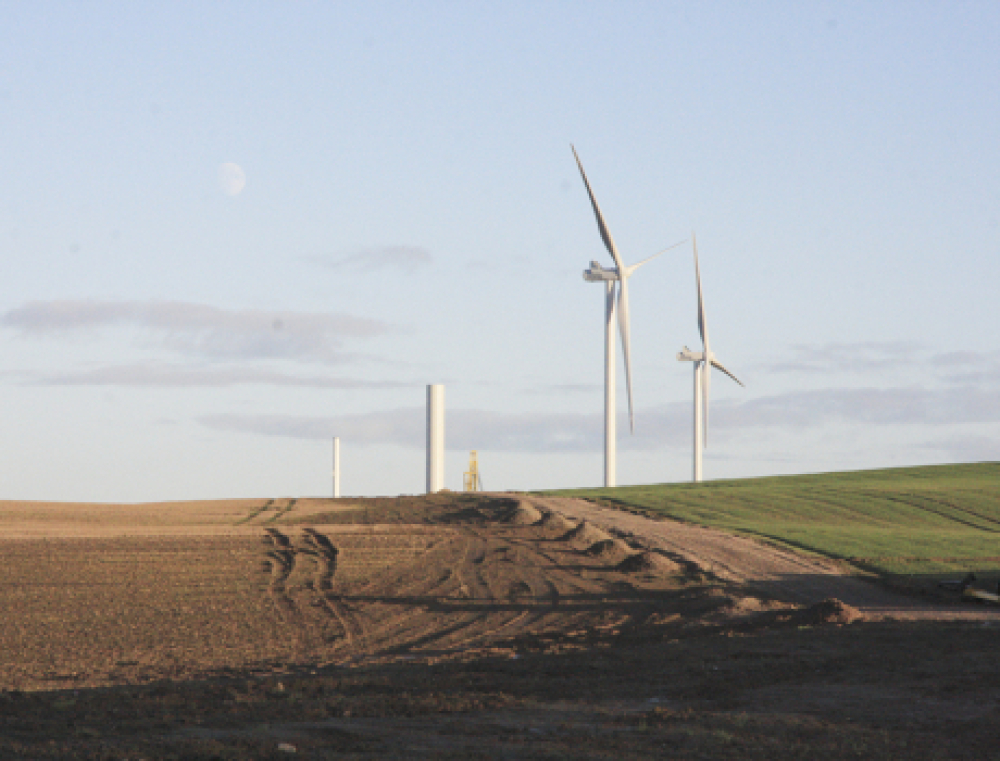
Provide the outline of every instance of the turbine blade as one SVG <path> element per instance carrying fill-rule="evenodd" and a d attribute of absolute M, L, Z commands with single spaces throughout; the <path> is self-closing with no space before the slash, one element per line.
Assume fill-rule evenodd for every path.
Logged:
<path fill-rule="evenodd" d="M 723 372 L 740 385 L 740 386 L 745 388 L 744 384 L 731 372 L 723 366 L 723 365 L 713 358 L 711 361 L 712 366 L 719 370 Z"/>
<path fill-rule="evenodd" d="M 618 284 L 618 313 L 620 334 L 623 348 L 630 427 L 630 431 L 634 434 L 634 420 L 631 375 L 630 346 L 629 338 L 630 330 L 628 307 L 627 278 L 621 278 Z"/>
<path fill-rule="evenodd" d="M 707 448 L 709 413 L 709 402 L 710 382 L 711 372 L 707 362 L 703 362 L 702 374 L 703 390 L 703 448 Z"/>
<path fill-rule="evenodd" d="M 618 252 L 612 237 L 608 229 L 587 177 L 577 154 L 574 146 L 570 145 L 572 150 L 585 185 L 595 214 L 602 239 L 620 272 L 618 273 L 624 273 L 624 264 Z"/>
<path fill-rule="evenodd" d="M 710 378 L 711 374 L 709 364 L 712 359 L 709 342 L 707 324 L 697 251 L 696 238 L 692 231 L 692 239 L 698 296 L 698 324 L 703 343 L 702 387 L 703 421 L 703 447 L 707 448 L 709 413 Z"/>
<path fill-rule="evenodd" d="M 633 265 L 628 266 L 626 269 L 626 276 L 632 276 L 633 272 L 643 265 L 672 249 L 684 244 L 687 241 L 682 241 L 672 245 L 648 258 Z"/>
<path fill-rule="evenodd" d="M 694 232 L 692 232 L 692 238 L 696 276 L 696 280 L 698 295 L 698 324 L 703 343 L 703 350 L 706 356 L 709 356 L 709 347 L 708 334 L 703 295 L 697 251 L 696 241 Z"/>

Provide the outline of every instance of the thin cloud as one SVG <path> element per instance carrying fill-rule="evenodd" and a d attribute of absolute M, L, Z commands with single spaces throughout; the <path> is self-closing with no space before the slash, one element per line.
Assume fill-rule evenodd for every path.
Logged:
<path fill-rule="evenodd" d="M 761 372 L 810 374 L 827 376 L 839 373 L 848 373 L 869 375 L 882 371 L 915 371 L 930 372 L 945 383 L 963 385 L 984 385 L 996 387 L 1000 382 L 1000 351 L 974 351 L 964 350 L 931 354 L 916 342 L 897 341 L 885 342 L 832 343 L 819 346 L 793 345 L 780 360 L 758 365 Z"/>
<path fill-rule="evenodd" d="M 940 389 L 930 389 L 915 386 L 887 388 L 839 388 L 811 390 L 758 398 L 739 403 L 722 404 L 712 413 L 713 424 L 733 428 L 782 426 L 801 428 L 815 426 L 831 421 L 870 424 L 921 424 L 936 425 L 1000 421 L 1000 396 L 985 390 L 952 387 Z"/>
<path fill-rule="evenodd" d="M 784 361 L 766 364 L 767 371 L 778 373 L 827 374 L 835 372 L 859 372 L 870 373 L 874 370 L 896 369 L 920 363 L 920 344 L 907 341 L 889 341 L 884 342 L 829 343 L 821 346 L 800 344 L 791 346 Z"/>
<path fill-rule="evenodd" d="M 227 387 L 239 385 L 261 385 L 331 389 L 392 389 L 414 387 L 420 384 L 391 381 L 377 381 L 328 376 L 301 376 L 258 368 L 242 366 L 194 366 L 154 363 L 138 363 L 127 365 L 110 365 L 79 371 L 40 376 L 23 380 L 21 385 L 50 386 L 197 387 Z"/>
<path fill-rule="evenodd" d="M 539 415 L 498 413 L 464 410 L 448 411 L 446 445 L 448 449 L 460 451 L 478 449 L 494 451 L 557 452 L 587 451 L 601 446 L 602 415 L 550 414 Z M 425 440 L 426 413 L 423 408 L 404 408 L 389 411 L 324 417 L 279 415 L 213 414 L 197 418 L 203 425 L 215 429 L 310 440 L 325 440 L 334 434 L 360 445 L 392 444 L 410 448 L 423 448 Z"/>
<path fill-rule="evenodd" d="M 958 351 L 938 354 L 932 357 L 930 361 L 938 370 L 942 380 L 957 385 L 984 385 L 996 388 L 1000 383 L 1000 351 L 983 352 L 967 351 Z"/>
<path fill-rule="evenodd" d="M 311 417 L 276 414 L 253 414 L 219 413 L 200 416 L 197 421 L 207 427 L 219 430 L 307 440 L 324 440 L 336 435 L 360 445 L 382 444 L 389 443 L 412 447 L 419 446 L 422 439 L 426 413 L 420 408 L 408 408 L 383 412 L 323 417 Z"/>
<path fill-rule="evenodd" d="M 548 384 L 536 386 L 524 390 L 520 393 L 531 395 L 568 394 L 584 393 L 589 394 L 603 392 L 603 385 L 595 383 L 568 383 L 564 384 Z"/>
<path fill-rule="evenodd" d="M 391 332 L 390 326 L 382 321 L 339 313 L 319 313 L 259 310 L 227 310 L 207 305 L 187 302 L 109 302 L 65 300 L 29 303 L 5 313 L 0 320 L 0 325 L 15 331 L 23 338 L 59 337 L 117 327 L 140 330 L 144 335 L 143 343 L 168 349 L 184 355 L 215 359 L 284 359 L 302 361 L 341 362 L 353 356 L 340 350 L 345 340 L 371 338 Z"/>
<path fill-rule="evenodd" d="M 971 462 L 1000 461 L 1000 439 L 979 435 L 958 435 L 941 439 L 931 440 L 923 444 L 925 449 L 943 452 L 948 459 L 955 462 Z"/>
<path fill-rule="evenodd" d="M 1000 423 L 1000 398 L 995 394 L 953 388 L 932 390 L 915 387 L 880 389 L 824 389 L 762 397 L 742 402 L 721 402 L 713 406 L 710 421 L 712 438 L 726 440 L 734 434 L 779 428 L 798 429 L 817 428 L 834 422 L 867 425 L 915 425 L 942 426 L 963 423 Z M 446 445 L 452 450 L 539 452 L 595 452 L 603 447 L 603 415 L 599 413 L 505 413 L 471 410 L 450 410 L 447 414 Z M 322 417 L 279 415 L 215 414 L 198 417 L 199 423 L 216 429 L 313 440 L 339 435 L 362 445 L 388 444 L 421 449 L 425 441 L 425 409 L 406 408 L 389 411 Z M 690 403 L 678 402 L 659 409 L 636 412 L 636 435 L 629 435 L 626 415 L 619 415 L 619 450 L 647 451 L 690 445 L 692 412 Z"/>
<path fill-rule="evenodd" d="M 456 410 L 447 412 L 446 448 L 453 451 L 471 450 L 525 452 L 598 452 L 603 446 L 603 415 L 599 413 L 503 413 L 473 410 Z M 219 413 L 198 417 L 201 424 L 214 429 L 309 440 L 324 440 L 335 434 L 360 446 L 388 444 L 409 448 L 423 448 L 426 440 L 426 411 L 422 408 L 404 408 L 389 411 L 321 417 L 268 414 Z M 624 436 L 618 441 L 621 449 L 650 450 L 662 447 L 666 438 L 671 445 L 678 445 L 689 440 L 688 412 L 679 408 L 673 412 L 648 414 L 643 417 L 643 436 Z M 623 426 L 628 424 L 624 413 L 618 422 Z"/>
<path fill-rule="evenodd" d="M 1000 352 L 952 351 L 954 352 L 945 352 L 936 354 L 931 357 L 931 361 L 935 363 L 966 367 L 980 367 L 985 365 L 994 364 L 1000 361 Z"/>
<path fill-rule="evenodd" d="M 386 269 L 398 269 L 410 274 L 432 263 L 432 256 L 425 248 L 414 246 L 383 246 L 362 249 L 350 255 L 339 257 L 310 257 L 309 260 L 330 268 L 351 272 L 366 273 Z"/>

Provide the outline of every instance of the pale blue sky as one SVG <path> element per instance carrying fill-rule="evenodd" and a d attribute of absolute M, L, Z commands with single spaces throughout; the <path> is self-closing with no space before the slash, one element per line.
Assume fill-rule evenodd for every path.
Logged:
<path fill-rule="evenodd" d="M 1000 6 L 993 3 L 69 3 L 0 3 L 0 467 L 0 498 L 114 500 L 328 494 L 331 435 L 342 436 L 345 494 L 419 493 L 424 487 L 422 410 L 427 382 L 447 383 L 449 487 L 458 489 L 469 448 L 477 448 L 487 488 L 512 489 L 599 484 L 601 475 L 602 295 L 580 275 L 592 258 L 610 266 L 568 145 L 575 144 L 624 258 L 633 263 L 697 231 L 713 349 L 748 387 L 715 377 L 707 478 L 1000 458 L 1000 308 Z M 690 476 L 691 367 L 673 359 L 683 344 L 698 348 L 693 269 L 689 244 L 642 268 L 630 282 L 637 435 L 620 422 L 619 483 L 682 481 Z M 235 196 L 223 192 L 217 173 L 226 161 L 243 167 L 247 186 Z"/>

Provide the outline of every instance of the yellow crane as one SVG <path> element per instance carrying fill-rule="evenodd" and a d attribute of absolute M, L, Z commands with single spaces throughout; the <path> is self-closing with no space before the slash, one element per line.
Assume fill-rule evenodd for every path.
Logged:
<path fill-rule="evenodd" d="M 476 492 L 482 490 L 482 483 L 478 468 L 477 453 L 474 449 L 470 454 L 469 470 L 464 473 L 463 488 L 464 492 Z"/>

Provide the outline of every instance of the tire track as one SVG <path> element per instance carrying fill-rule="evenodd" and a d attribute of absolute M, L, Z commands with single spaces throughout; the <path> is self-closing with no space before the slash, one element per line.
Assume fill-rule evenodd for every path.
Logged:
<path fill-rule="evenodd" d="M 295 569 L 296 561 L 296 555 L 287 537 L 275 529 L 267 528 L 263 539 L 265 546 L 269 548 L 266 554 L 268 561 L 267 569 L 270 574 L 268 592 L 276 607 L 284 618 L 291 619 L 301 618 L 301 613 L 288 593 L 287 588 L 287 581 Z M 290 619 L 285 623 L 291 623 Z"/>
<path fill-rule="evenodd" d="M 497 635 L 516 628 L 526 628 L 547 618 L 559 607 L 560 597 L 557 587 L 543 574 L 539 572 L 539 555 L 529 546 L 514 547 L 515 552 L 512 564 L 514 572 L 514 583 L 509 594 L 514 599 L 522 599 L 515 588 L 515 583 L 528 590 L 528 594 L 531 604 L 512 620 L 494 630 L 490 636 Z"/>
<path fill-rule="evenodd" d="M 381 644 L 386 652 L 402 653 L 416 651 L 426 654 L 455 650 L 462 644 L 480 639 L 490 618 L 502 612 L 495 610 L 498 601 L 487 572 L 487 560 L 490 550 L 490 543 L 479 531 L 471 530 L 462 538 L 461 549 L 449 565 L 447 579 L 451 594 L 418 606 L 426 609 L 429 605 L 433 610 L 425 610 L 424 615 L 413 615 L 415 609 L 411 608 L 392 618 L 403 626 L 396 626 L 389 641 L 387 627 L 380 626 Z"/>
<path fill-rule="evenodd" d="M 364 591 L 371 595 L 388 598 L 382 601 L 370 599 L 365 609 L 370 621 L 370 648 L 404 653 L 415 644 L 442 635 L 442 628 L 451 629 L 449 622 L 456 618 L 456 613 L 447 609 L 447 601 L 458 599 L 457 594 L 462 588 L 468 589 L 457 570 L 472 550 L 468 537 L 452 536 L 449 541 L 436 543 L 418 557 L 407 562 L 404 567 L 395 569 L 392 575 L 383 575 L 377 582 L 366 583 Z M 445 566 L 445 573 L 428 575 L 420 566 L 434 566 L 438 563 Z M 397 581 L 409 574 L 416 574 L 416 580 L 402 586 Z M 402 602 L 408 598 L 413 598 L 409 605 Z M 400 601 L 394 604 L 389 599 Z"/>
<path fill-rule="evenodd" d="M 333 592 L 333 580 L 336 573 L 339 551 L 327 536 L 311 528 L 304 528 L 303 533 L 303 540 L 307 548 L 302 551 L 311 553 L 316 560 L 314 575 L 310 583 L 311 590 L 317 595 L 329 617 L 337 621 L 342 631 L 345 643 L 349 648 L 364 636 L 364 628 L 358 618 L 350 610 L 343 600 Z"/>
<path fill-rule="evenodd" d="M 414 616 L 415 608 L 426 608 L 426 603 L 401 604 L 405 598 L 447 593 L 454 585 L 448 578 L 427 574 L 424 564 L 436 565 L 436 557 L 464 551 L 464 545 L 456 548 L 455 533 L 449 530 L 444 540 L 437 538 L 422 546 L 408 545 L 402 549 L 412 555 L 403 562 L 379 569 L 359 586 L 353 586 L 348 582 L 334 583 L 333 576 L 317 580 L 345 634 L 345 647 L 359 651 L 355 656 L 380 649 L 388 641 L 400 639 L 400 633 L 419 621 L 426 628 L 427 615 Z M 313 535 L 313 539 L 304 538 L 325 554 L 329 564 L 336 564 L 326 544 L 330 538 L 306 528 L 305 533 Z M 373 534 L 372 539 L 385 539 L 384 535 Z M 367 554 L 359 547 L 357 552 L 362 555 Z"/>
<path fill-rule="evenodd" d="M 467 535 L 464 550 L 459 560 L 449 568 L 457 583 L 459 596 L 451 599 L 467 601 L 455 606 L 452 611 L 447 611 L 447 603 L 437 621 L 428 622 L 421 627 L 429 633 L 407 643 L 407 649 L 427 650 L 431 644 L 441 649 L 453 649 L 456 645 L 450 638 L 477 626 L 482 621 L 483 613 L 494 599 L 487 580 L 483 573 L 483 565 L 487 557 L 488 543 L 479 532 L 473 530 Z M 459 639 L 459 644 L 470 637 L 466 636 Z"/>
<path fill-rule="evenodd" d="M 541 574 L 524 570 L 538 568 L 537 562 L 526 562 L 507 537 L 494 536 L 484 541 L 485 547 L 481 554 L 473 558 L 473 571 L 487 590 L 478 611 L 474 611 L 475 620 L 465 627 L 465 636 L 452 638 L 461 631 L 455 628 L 447 632 L 447 637 L 437 639 L 437 644 L 452 651 L 491 640 L 511 636 L 549 617 L 559 604 L 558 589 Z M 502 554 L 506 557 L 490 566 L 484 562 L 491 550 L 496 555 Z M 496 577 L 491 581 L 488 575 L 492 566 Z M 511 570 L 506 574 L 501 568 Z"/>
<path fill-rule="evenodd" d="M 271 574 L 268 592 L 292 637 L 308 645 L 328 646 L 340 638 L 349 646 L 362 635 L 363 629 L 359 621 L 333 591 L 333 580 L 336 573 L 339 551 L 327 536 L 313 529 L 305 529 L 297 543 L 277 529 L 268 527 L 264 529 L 263 542 L 266 550 L 263 568 Z M 339 636 L 329 633 L 327 621 L 336 622 Z M 300 583 L 292 584 L 293 577 L 303 579 Z"/>

